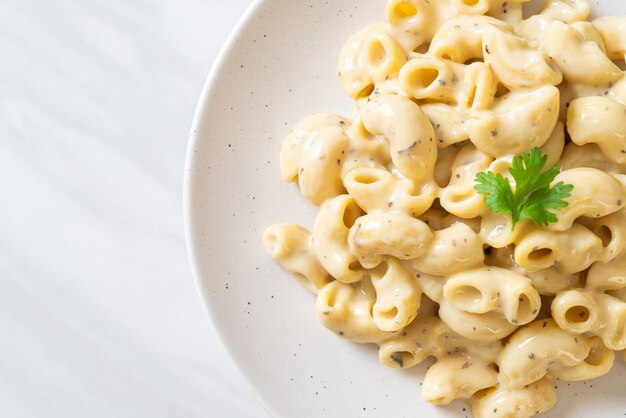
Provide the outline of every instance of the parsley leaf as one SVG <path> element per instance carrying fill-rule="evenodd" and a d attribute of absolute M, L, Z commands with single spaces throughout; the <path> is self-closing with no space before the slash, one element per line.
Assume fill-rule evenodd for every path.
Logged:
<path fill-rule="evenodd" d="M 512 230 L 522 219 L 528 219 L 541 227 L 557 221 L 556 214 L 549 209 L 558 210 L 569 205 L 564 199 L 570 196 L 574 186 L 560 182 L 551 188 L 550 185 L 560 170 L 560 166 L 555 164 L 543 170 L 547 160 L 547 155 L 543 155 L 538 147 L 534 147 L 529 152 L 513 158 L 512 165 L 508 170 L 515 181 L 515 192 L 511 186 L 509 180 L 500 174 L 495 174 L 491 172 L 481 172 L 476 175 L 474 188 L 479 193 L 485 195 L 485 202 L 491 211 L 501 214 L 512 214 Z"/>

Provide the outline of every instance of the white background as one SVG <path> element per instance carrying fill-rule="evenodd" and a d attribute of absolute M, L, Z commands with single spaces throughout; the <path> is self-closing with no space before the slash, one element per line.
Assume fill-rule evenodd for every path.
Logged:
<path fill-rule="evenodd" d="M 202 84 L 222 43 L 251 0 L 2 0 L 0 20 L 0 417 L 267 417 L 238 376 L 204 312 L 191 277 L 183 235 L 182 180 L 189 127 Z"/>

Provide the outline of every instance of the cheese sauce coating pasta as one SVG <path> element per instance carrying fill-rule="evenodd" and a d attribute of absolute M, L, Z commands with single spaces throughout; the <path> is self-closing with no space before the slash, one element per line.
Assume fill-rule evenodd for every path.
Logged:
<path fill-rule="evenodd" d="M 616 351 L 626 354 L 626 77 L 623 70 L 626 51 L 626 16 L 602 17 L 589 22 L 590 7 L 587 0 L 546 0 L 541 12 L 524 19 L 521 6 L 528 0 L 387 0 L 382 22 L 366 27 L 348 40 L 339 56 L 338 74 L 345 93 L 355 101 L 355 114 L 346 117 L 324 112 L 309 116 L 296 125 L 284 142 L 280 154 L 282 177 L 287 182 L 297 182 L 304 198 L 320 208 L 311 231 L 299 225 L 283 223 L 269 227 L 262 238 L 267 253 L 317 296 L 316 309 L 322 325 L 344 339 L 378 345 L 380 362 L 392 368 L 410 368 L 432 356 L 436 360 L 424 377 L 422 395 L 426 401 L 440 405 L 462 398 L 470 403 L 474 417 L 527 418 L 550 409 L 558 400 L 552 379 L 575 381 L 599 377 L 611 371 Z M 554 181 L 574 185 L 565 207 L 556 213 L 558 220 L 542 228 L 525 219 L 512 228 L 511 217 L 491 212 L 474 186 L 477 172 L 492 171 L 515 183 L 509 171 L 514 156 L 538 146 L 550 165 L 557 163 L 563 168 Z"/>

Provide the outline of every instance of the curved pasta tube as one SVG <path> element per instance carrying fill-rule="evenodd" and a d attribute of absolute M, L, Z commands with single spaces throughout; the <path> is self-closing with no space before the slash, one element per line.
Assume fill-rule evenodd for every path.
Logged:
<path fill-rule="evenodd" d="M 491 68 L 501 83 L 510 89 L 516 89 L 533 88 L 547 84 L 556 85 L 560 84 L 562 80 L 562 75 L 560 70 L 545 53 L 530 48 L 525 39 L 521 38 L 492 26 L 485 28 L 483 38 L 483 52 L 484 60 Z"/>
<path fill-rule="evenodd" d="M 500 353 L 498 360 L 500 375 L 500 382 L 504 385 L 516 388 L 531 384 L 544 377 L 552 367 L 570 367 L 575 366 L 583 362 L 589 354 L 590 348 L 587 338 L 582 335 L 575 335 L 560 328 L 554 320 L 546 319 L 536 321 L 518 330 L 509 340 Z"/>
<path fill-rule="evenodd" d="M 380 95 L 364 106 L 361 115 L 365 128 L 374 135 L 382 135 L 389 141 L 392 160 L 395 166 L 404 176 L 417 182 L 431 178 L 437 156 L 437 147 L 434 140 L 435 135 L 433 128 L 428 119 L 417 105 L 409 99 L 396 95 Z"/>
<path fill-rule="evenodd" d="M 464 108 L 480 110 L 489 108 L 493 101 L 497 87 L 497 81 L 488 65 L 480 62 L 473 63 L 468 66 L 427 56 L 419 56 L 409 61 L 402 69 L 399 76 L 400 85 L 409 97 L 417 99 L 429 99 L 454 105 L 458 104 Z"/>
<path fill-rule="evenodd" d="M 428 226 L 420 220 L 401 212 L 385 212 L 375 211 L 358 218 L 350 230 L 348 241 L 351 252 L 357 256 L 361 265 L 367 268 L 374 268 L 383 261 L 384 256 L 391 256 L 405 260 L 413 259 L 427 253 L 429 244 L 433 238 L 433 234 Z"/>
<path fill-rule="evenodd" d="M 433 356 L 439 359 L 454 354 L 464 354 L 478 361 L 489 363 L 494 362 L 502 346 L 499 342 L 490 343 L 473 341 L 462 337 L 453 332 L 441 319 L 434 315 L 424 315 L 421 311 L 417 318 L 400 333 L 395 335 L 379 344 L 379 360 L 388 367 L 395 368 L 410 368 L 420 363 L 428 357 Z"/>
<path fill-rule="evenodd" d="M 552 134 L 558 120 L 559 98 L 559 89 L 553 86 L 547 85 L 530 91 L 515 91 L 496 101 L 492 110 L 476 112 L 466 121 L 465 128 L 472 142 L 479 149 L 489 155 L 497 157 L 512 153 L 516 154 L 534 147 L 540 147 L 544 145 Z"/>
<path fill-rule="evenodd" d="M 457 273 L 451 276 L 443 287 L 443 294 L 449 304 L 459 310 L 471 313 L 481 314 L 493 311 L 501 312 L 511 324 L 518 325 L 527 324 L 536 318 L 541 306 L 541 300 L 539 294 L 527 277 L 507 269 L 495 267 L 484 267 L 478 269 Z"/>
<path fill-rule="evenodd" d="M 417 279 L 419 285 L 422 290 L 427 297 L 434 302 L 439 303 L 443 298 L 443 288 L 446 279 L 442 277 L 430 275 L 423 273 L 417 272 L 415 275 Z"/>
<path fill-rule="evenodd" d="M 497 91 L 498 81 L 489 65 L 481 62 L 475 62 L 465 67 L 463 85 L 458 94 L 457 99 L 459 106 L 471 110 L 487 110 L 492 106 Z"/>
<path fill-rule="evenodd" d="M 420 363 L 430 356 L 438 356 L 442 354 L 443 340 L 444 335 L 448 330 L 436 316 L 425 316 L 419 315 L 402 333 L 380 343 L 379 346 L 379 361 L 390 368 L 410 368 Z"/>
<path fill-rule="evenodd" d="M 431 39 L 438 26 L 434 21 L 436 17 L 434 6 L 431 2 L 424 0 L 387 0 L 385 7 L 385 14 L 390 32 L 403 48 L 408 52 L 412 52 Z"/>
<path fill-rule="evenodd" d="M 626 349 L 626 302 L 609 295 L 580 289 L 575 289 L 558 294 L 554 300 L 551 307 L 553 318 L 561 328 L 577 334 L 590 332 L 600 337 L 607 348 L 614 350 L 621 350 Z"/>
<path fill-rule="evenodd" d="M 625 58 L 626 50 L 626 17 L 622 16 L 605 16 L 593 20 L 592 23 L 600 34 L 604 43 L 608 57 L 613 60 L 622 60 Z"/>
<path fill-rule="evenodd" d="M 336 281 L 332 281 L 321 289 L 316 299 L 316 310 L 320 321 L 325 327 L 344 338 L 359 343 L 377 343 L 390 337 L 393 333 L 380 330 L 376 325 L 371 313 L 376 300 L 376 295 L 370 279 L 353 284 L 347 284 Z"/>
<path fill-rule="evenodd" d="M 609 262 L 605 263 L 598 262 L 593 264 L 589 270 L 587 277 L 586 287 L 590 289 L 598 291 L 626 289 L 626 254 L 623 253 Z"/>
<path fill-rule="evenodd" d="M 588 144 L 579 146 L 571 142 L 565 146 L 561 160 L 561 165 L 563 170 L 568 170 L 574 168 L 586 167 L 598 169 L 613 174 L 621 174 L 626 173 L 626 165 L 620 165 L 609 160 L 596 144 Z"/>
<path fill-rule="evenodd" d="M 500 312 L 492 311 L 482 314 L 471 313 L 454 308 L 444 297 L 440 302 L 439 316 L 454 332 L 468 339 L 488 343 L 494 342 L 506 337 L 515 331 L 518 327 L 510 323 Z"/>
<path fill-rule="evenodd" d="M 304 153 L 300 166 L 298 180 L 301 194 L 317 207 L 326 200 L 346 192 L 341 179 L 341 167 L 337 163 L 350 148 L 350 142 L 343 129 L 338 128 L 327 129 L 319 133 L 316 138 Z"/>
<path fill-rule="evenodd" d="M 425 401 L 437 405 L 446 405 L 456 399 L 467 399 L 480 390 L 496 385 L 498 380 L 498 374 L 494 367 L 483 361 L 461 354 L 444 357 L 436 361 L 427 371 L 423 381 L 422 394 Z"/>
<path fill-rule="evenodd" d="M 624 252 L 626 248 L 626 210 L 622 209 L 612 214 L 604 217 L 593 219 L 586 218 L 581 222 L 602 240 L 603 246 L 603 251 L 598 258 L 599 262 L 605 263 L 609 262 Z"/>
<path fill-rule="evenodd" d="M 583 21 L 587 19 L 590 13 L 590 6 L 587 0 L 547 0 L 540 14 L 550 20 L 556 20 L 568 23 L 571 23 L 577 21 Z"/>
<path fill-rule="evenodd" d="M 553 21 L 546 30 L 542 43 L 542 47 L 554 60 L 561 70 L 565 79 L 571 82 L 576 82 L 592 84 L 614 81 L 622 77 L 622 71 L 604 53 L 596 42 L 585 40 L 581 34 L 574 28 L 559 21 Z"/>
<path fill-rule="evenodd" d="M 533 285 L 541 295 L 553 296 L 561 292 L 577 286 L 579 281 L 579 274 L 570 274 L 562 272 L 558 267 L 551 267 L 550 268 L 533 271 L 529 271 L 519 268 L 518 269 L 519 273 L 524 275 L 530 279 Z"/>
<path fill-rule="evenodd" d="M 570 26 L 576 30 L 582 37 L 582 39 L 586 41 L 590 41 L 594 42 L 603 53 L 606 54 L 606 49 L 602 37 L 600 33 L 594 26 L 591 22 L 583 21 L 578 21 L 570 24 Z"/>
<path fill-rule="evenodd" d="M 374 90 L 376 85 L 392 78 L 396 78 L 400 69 L 407 59 L 405 53 L 396 40 L 385 32 L 384 25 L 376 24 L 368 27 L 355 34 L 345 45 L 340 53 L 338 68 L 338 74 L 345 91 L 354 99 L 362 99 L 368 97 Z"/>
<path fill-rule="evenodd" d="M 517 243 L 514 253 L 516 263 L 522 268 L 533 271 L 549 268 L 557 263 L 560 270 L 566 273 L 576 273 L 586 269 L 599 258 L 603 251 L 602 241 L 598 236 L 582 225 L 574 224 L 571 228 L 565 231 L 557 232 L 540 229 L 531 232 L 526 235 Z"/>
<path fill-rule="evenodd" d="M 455 95 L 464 76 L 464 68 L 462 65 L 427 56 L 419 56 L 408 61 L 402 68 L 399 75 L 399 82 L 401 87 L 409 97 L 417 99 L 432 99 L 437 101 L 455 104 L 456 100 Z"/>
<path fill-rule="evenodd" d="M 433 232 L 433 237 L 423 254 L 409 261 L 410 266 L 418 271 L 433 275 L 446 276 L 455 272 L 477 266 L 483 262 L 484 258 L 482 243 L 476 233 L 467 225 L 459 222 L 445 229 Z"/>
<path fill-rule="evenodd" d="M 448 60 L 459 63 L 464 63 L 472 59 L 483 59 L 483 36 L 487 28 L 494 27 L 507 31 L 511 31 L 512 27 L 506 23 L 496 19 L 486 16 L 462 16 L 450 20 L 442 26 L 432 39 L 429 49 L 428 54 L 435 57 Z"/>
<path fill-rule="evenodd" d="M 351 228 L 362 213 L 360 209 L 349 195 L 342 195 L 326 201 L 322 204 L 315 220 L 312 235 L 312 248 L 324 269 L 340 282 L 351 283 L 359 281 L 365 276 L 365 272 L 360 265 L 356 256 L 351 253 L 348 243 L 348 238 Z"/>
<path fill-rule="evenodd" d="M 531 231 L 537 229 L 531 221 L 525 219 L 518 223 L 513 230 L 512 225 L 512 217 L 490 212 L 484 214 L 481 218 L 481 223 L 479 235 L 484 243 L 495 248 L 503 248 L 514 243 Z"/>
<path fill-rule="evenodd" d="M 430 207 L 437 196 L 438 188 L 431 181 L 417 186 L 411 179 L 398 178 L 388 171 L 383 169 L 370 167 L 362 167 L 351 171 L 344 177 L 344 185 L 350 194 L 361 208 L 367 212 L 376 211 L 395 211 L 402 212 L 414 217 L 421 215 Z"/>
<path fill-rule="evenodd" d="M 303 286 L 312 292 L 316 293 L 331 280 L 330 276 L 323 268 L 316 257 L 311 248 L 311 234 L 307 229 L 299 225 L 293 224 L 282 223 L 273 225 L 266 230 L 263 235 L 263 243 L 265 248 L 269 255 L 297 278 Z"/>
<path fill-rule="evenodd" d="M 452 173 L 450 181 L 447 187 L 441 189 L 439 195 L 441 206 L 449 212 L 461 218 L 474 218 L 488 212 L 482 195 L 477 193 L 474 188 L 476 174 L 487 169 L 494 159 L 477 149 L 472 144 L 468 144 L 461 149 L 454 160 L 452 167 Z"/>
<path fill-rule="evenodd" d="M 412 274 L 397 260 L 390 258 L 371 271 L 371 280 L 376 292 L 376 301 L 373 307 L 372 314 L 374 322 L 380 330 L 393 332 L 401 330 L 414 320 L 420 308 L 421 290 Z"/>
<path fill-rule="evenodd" d="M 343 128 L 349 126 L 349 121 L 341 116 L 329 113 L 318 113 L 306 117 L 296 125 L 283 142 L 280 153 L 280 160 L 281 174 L 284 181 L 289 182 L 293 182 L 297 180 L 302 160 L 305 153 L 321 134 L 328 130 L 335 131 L 336 128 Z"/>
<path fill-rule="evenodd" d="M 591 337 L 589 340 L 590 350 L 589 354 L 582 363 L 571 367 L 552 367 L 549 372 L 549 376 L 568 381 L 578 381 L 594 379 L 604 375 L 608 373 L 612 367 L 614 363 L 615 354 L 611 349 L 607 349 L 599 337 Z"/>
<path fill-rule="evenodd" d="M 458 107 L 442 103 L 427 103 L 420 106 L 422 110 L 425 113 L 434 128 L 434 131 L 437 138 L 437 145 L 441 148 L 448 147 L 469 139 L 469 137 L 465 130 L 465 121 L 468 116 L 468 112 Z"/>
<path fill-rule="evenodd" d="M 596 143 L 610 161 L 620 164 L 626 164 L 626 105 L 605 97 L 585 97 L 573 100 L 570 104 L 567 114 L 567 127 L 573 142 L 579 145 L 591 143 Z"/>
<path fill-rule="evenodd" d="M 526 386 L 515 388 L 511 388 L 504 386 L 498 386 L 477 393 L 472 399 L 471 405 L 472 413 L 475 418 L 529 418 L 539 413 L 545 412 L 549 410 L 556 404 L 557 398 L 557 392 L 551 379 L 545 377 Z"/>
<path fill-rule="evenodd" d="M 616 178 L 600 170 L 592 168 L 573 168 L 562 172 L 555 177 L 553 184 L 563 182 L 574 186 L 570 196 L 564 200 L 569 204 L 558 212 L 558 221 L 549 225 L 547 229 L 555 231 L 563 231 L 569 229 L 578 217 L 585 216 L 596 218 L 609 215 L 621 209 L 626 199 L 624 187 Z"/>

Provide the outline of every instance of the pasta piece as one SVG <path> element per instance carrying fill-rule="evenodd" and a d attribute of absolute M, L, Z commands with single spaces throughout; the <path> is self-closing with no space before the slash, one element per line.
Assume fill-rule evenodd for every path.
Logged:
<path fill-rule="evenodd" d="M 516 263 L 522 268 L 532 271 L 545 269 L 557 264 L 560 270 L 570 274 L 585 270 L 599 258 L 603 251 L 602 240 L 588 229 L 581 225 L 575 224 L 567 231 L 557 232 L 540 229 L 531 232 L 524 236 L 516 246 L 514 254 Z"/>
<path fill-rule="evenodd" d="M 518 327 L 507 320 L 502 313 L 496 311 L 492 311 L 482 314 L 469 313 L 455 308 L 444 298 L 440 302 L 439 316 L 454 332 L 470 340 L 479 341 L 485 343 L 491 343 L 502 339 L 513 333 Z"/>
<path fill-rule="evenodd" d="M 454 160 L 452 167 L 452 175 L 449 183 L 447 187 L 441 189 L 439 196 L 441 205 L 449 212 L 459 217 L 468 219 L 477 217 L 487 212 L 487 208 L 484 201 L 483 196 L 477 193 L 474 188 L 476 174 L 487 169 L 493 160 L 490 156 L 486 155 L 471 144 L 468 144 L 462 148 Z"/>
<path fill-rule="evenodd" d="M 582 363 L 572 367 L 552 367 L 549 372 L 549 376 L 568 381 L 578 381 L 594 379 L 602 376 L 608 373 L 614 364 L 615 355 L 613 351 L 605 347 L 601 339 L 597 337 L 593 337 L 589 339 L 590 350 L 589 354 Z"/>
<path fill-rule="evenodd" d="M 318 206 L 328 199 L 346 193 L 341 178 L 341 167 L 336 162 L 350 149 L 350 142 L 343 129 L 337 127 L 333 129 L 327 129 L 320 133 L 304 153 L 300 166 L 298 177 L 300 190 L 303 196 L 313 204 Z"/>
<path fill-rule="evenodd" d="M 605 46 L 608 57 L 613 60 L 623 60 L 626 52 L 626 17 L 622 16 L 605 16 L 593 20 L 592 23 L 601 35 Z"/>
<path fill-rule="evenodd" d="M 437 147 L 434 139 L 435 135 L 432 126 L 427 118 L 418 106 L 410 100 L 404 97 L 396 95 L 381 95 L 374 99 L 363 108 L 362 115 L 363 124 L 368 131 L 374 135 L 382 135 L 389 141 L 392 160 L 395 166 L 404 176 L 417 182 L 431 178 L 437 156 Z"/>
<path fill-rule="evenodd" d="M 621 350 L 626 349 L 626 302 L 603 293 L 598 293 L 580 289 L 576 289 L 558 294 L 552 304 L 552 316 L 560 327 L 571 332 L 579 334 L 590 332 L 600 337 L 606 347 L 612 350 Z"/>
<path fill-rule="evenodd" d="M 436 20 L 437 14 L 435 9 L 436 5 L 426 0 L 388 0 L 385 7 L 385 14 L 388 24 L 388 30 L 407 52 L 412 52 L 430 40 L 438 27 Z"/>
<path fill-rule="evenodd" d="M 442 103 L 426 103 L 421 106 L 422 111 L 426 114 L 434 129 L 437 140 L 437 144 L 439 148 L 444 148 L 461 143 L 469 138 L 464 125 L 468 115 L 467 111 L 461 108 Z"/>
<path fill-rule="evenodd" d="M 318 113 L 307 117 L 298 123 L 283 142 L 280 153 L 280 164 L 282 177 L 285 182 L 293 182 L 297 180 L 300 168 L 304 154 L 315 141 L 319 135 L 327 130 L 335 131 L 336 128 L 343 128 L 349 125 L 349 121 L 341 116 L 329 113 Z"/>
<path fill-rule="evenodd" d="M 517 267 L 517 271 L 530 279 L 533 285 L 541 295 L 554 296 L 560 292 L 576 287 L 579 283 L 580 279 L 580 274 L 574 273 L 566 273 L 555 267 L 533 271 L 528 271 L 524 269 Z"/>
<path fill-rule="evenodd" d="M 396 40 L 385 32 L 384 25 L 376 24 L 368 27 L 357 33 L 347 42 L 341 51 L 338 66 L 338 74 L 344 89 L 352 99 L 366 99 L 374 90 L 376 85 L 396 77 L 407 59 L 406 54 Z"/>
<path fill-rule="evenodd" d="M 573 100 L 570 104 L 567 115 L 567 128 L 573 142 L 579 145 L 594 143 L 601 149 L 609 160 L 619 164 L 626 164 L 626 105 L 606 97 L 585 97 Z"/>
<path fill-rule="evenodd" d="M 605 263 L 598 262 L 593 264 L 589 270 L 587 277 L 586 287 L 589 289 L 598 291 L 615 290 L 626 288 L 626 253 L 621 253 L 620 255 L 609 262 Z"/>
<path fill-rule="evenodd" d="M 462 65 L 427 56 L 420 56 L 410 60 L 407 64 L 402 67 L 399 77 L 400 86 L 406 92 L 409 97 L 417 99 L 432 99 L 438 101 L 452 104 L 456 104 L 456 93 L 458 89 L 458 84 L 464 79 L 464 68 Z"/>
<path fill-rule="evenodd" d="M 348 241 L 351 252 L 357 256 L 361 265 L 367 268 L 374 268 L 383 261 L 384 256 L 392 256 L 404 260 L 410 260 L 427 253 L 429 244 L 433 238 L 433 234 L 427 224 L 402 212 L 385 212 L 375 211 L 357 219 L 350 230 Z"/>
<path fill-rule="evenodd" d="M 500 383 L 509 387 L 518 388 L 531 384 L 544 377 L 551 368 L 573 367 L 581 363 L 588 357 L 590 350 L 590 345 L 587 338 L 582 335 L 576 335 L 560 328 L 553 319 L 545 319 L 536 321 L 518 330 L 509 340 L 499 355 L 498 362 L 500 373 Z"/>
<path fill-rule="evenodd" d="M 590 11 L 590 7 L 587 0 L 547 0 L 541 13 L 541 14 L 550 20 L 556 20 L 568 23 L 571 23 L 577 21 L 584 21 L 589 17 Z"/>
<path fill-rule="evenodd" d="M 605 154 L 600 150 L 596 144 L 588 144 L 580 146 L 570 142 L 565 146 L 561 161 L 562 169 L 566 170 L 583 167 L 593 168 L 604 171 L 608 173 L 615 174 L 626 173 L 626 165 L 620 165 L 609 160 Z"/>
<path fill-rule="evenodd" d="M 421 215 L 431 206 L 438 193 L 438 187 L 430 181 L 417 186 L 412 180 L 393 176 L 389 171 L 383 169 L 367 167 L 361 167 L 349 172 L 344 179 L 344 184 L 349 193 L 361 208 L 367 212 L 376 211 L 387 211 L 402 212 L 414 217 Z"/>
<path fill-rule="evenodd" d="M 432 239 L 425 252 L 416 258 L 411 259 L 409 262 L 412 268 L 423 273 L 440 276 L 446 276 L 455 272 L 477 266 L 483 262 L 484 258 L 482 243 L 476 233 L 468 226 L 463 223 L 457 223 L 445 229 L 438 231 L 434 231 Z"/>
<path fill-rule="evenodd" d="M 416 272 L 415 276 L 420 287 L 428 298 L 434 302 L 439 303 L 443 298 L 443 287 L 445 284 L 446 279 L 442 277 L 438 276 L 429 275 L 424 273 Z"/>
<path fill-rule="evenodd" d="M 365 273 L 356 256 L 351 253 L 348 243 L 348 238 L 351 228 L 362 213 L 360 209 L 349 195 L 341 195 L 323 203 L 315 220 L 312 236 L 312 248 L 324 269 L 340 282 L 349 283 L 357 282 L 365 277 Z"/>
<path fill-rule="evenodd" d="M 382 330 L 394 332 L 402 329 L 412 322 L 416 317 L 420 307 L 421 291 L 413 275 L 397 260 L 390 258 L 371 271 L 371 280 L 376 292 L 376 302 L 373 307 L 372 316 L 377 327 Z"/>
<path fill-rule="evenodd" d="M 563 73 L 564 78 L 571 82 L 578 82 L 592 84 L 615 81 L 622 77 L 622 72 L 604 53 L 596 42 L 585 40 L 581 34 L 573 27 L 558 21 L 553 21 L 547 29 L 542 42 L 542 47 L 554 60 Z"/>
<path fill-rule="evenodd" d="M 374 289 L 370 280 L 367 279 L 354 284 L 347 284 L 336 281 L 329 283 L 320 290 L 316 303 L 316 309 L 320 322 L 327 328 L 343 338 L 359 343 L 377 343 L 391 337 L 393 333 L 380 330 L 376 325 L 372 313 L 376 298 Z"/>
<path fill-rule="evenodd" d="M 498 386 L 479 392 L 472 398 L 471 407 L 474 418 L 530 418 L 536 414 L 546 412 L 554 406 L 557 400 L 557 395 L 555 387 L 551 380 L 546 377 L 525 386 L 517 388 L 510 388 L 503 386 Z"/>
<path fill-rule="evenodd" d="M 373 135 L 365 129 L 361 117 L 358 113 L 352 124 L 347 130 L 347 134 L 350 140 L 350 150 L 343 155 L 338 159 L 337 163 L 341 168 L 341 177 L 344 179 L 353 170 L 364 167 L 375 168 L 387 170 L 392 166 L 392 161 L 390 155 L 390 149 L 388 141 L 382 137 Z"/>
<path fill-rule="evenodd" d="M 379 348 L 379 360 L 385 365 L 392 368 L 410 368 L 420 363 L 430 356 L 439 356 L 443 354 L 444 337 L 449 330 L 445 326 L 437 316 L 426 316 L 418 315 L 417 319 L 405 329 L 402 333 L 380 343 Z"/>
<path fill-rule="evenodd" d="M 307 289 L 314 293 L 318 293 L 319 290 L 332 280 L 321 265 L 312 250 L 311 245 L 311 235 L 307 229 L 299 225 L 293 224 L 282 223 L 273 225 L 266 230 L 263 235 L 263 243 L 266 250 L 271 257 L 278 262 L 288 271 L 292 273 L 301 283 Z"/>
<path fill-rule="evenodd" d="M 548 84 L 557 85 L 562 82 L 562 73 L 547 54 L 530 48 L 525 39 L 516 36 L 492 26 L 486 26 L 483 38 L 483 54 L 485 63 L 489 64 L 499 81 L 509 89 L 517 89 L 534 88 Z"/>
<path fill-rule="evenodd" d="M 484 243 L 495 248 L 503 248 L 516 242 L 530 232 L 536 229 L 533 223 L 526 219 L 519 222 L 513 230 L 512 225 L 512 217 L 489 212 L 484 214 L 481 219 L 480 236 Z"/>
<path fill-rule="evenodd" d="M 569 198 L 565 198 L 569 205 L 558 212 L 558 221 L 549 225 L 547 229 L 554 231 L 564 231 L 570 228 L 578 217 L 585 216 L 596 218 L 609 215 L 621 209 L 626 201 L 624 186 L 612 176 L 602 171 L 591 168 L 575 168 L 563 171 L 554 178 L 553 185 L 559 182 L 575 185 Z"/>
<path fill-rule="evenodd" d="M 401 87 L 409 97 L 417 99 L 429 99 L 454 105 L 458 104 L 467 109 L 481 110 L 489 108 L 496 93 L 497 83 L 489 66 L 483 63 L 477 62 L 467 66 L 427 56 L 420 56 L 411 60 L 402 68 L 399 78 Z"/>
<path fill-rule="evenodd" d="M 595 43 L 602 52 L 606 55 L 606 49 L 601 34 L 591 22 L 583 21 L 578 21 L 570 24 L 570 26 L 576 30 L 582 37 L 583 40 L 587 41 L 591 41 Z"/>
<path fill-rule="evenodd" d="M 599 262 L 605 263 L 609 262 L 621 254 L 626 251 L 626 209 L 622 209 L 608 216 L 599 218 L 582 218 L 579 222 L 588 228 L 602 240 L 603 247 L 603 251 L 598 258 Z"/>
<path fill-rule="evenodd" d="M 480 390 L 496 385 L 498 380 L 498 374 L 493 366 L 487 363 L 463 354 L 447 356 L 440 359 L 428 369 L 423 381 L 422 394 L 425 401 L 437 405 L 446 405 L 456 399 L 467 399 Z"/>
<path fill-rule="evenodd" d="M 487 16 L 462 16 L 450 20 L 444 24 L 434 36 L 431 42 L 428 54 L 434 57 L 452 61 L 458 63 L 465 63 L 473 59 L 483 59 L 483 35 L 491 26 L 507 31 L 511 31 L 512 27 L 504 22 Z"/>
<path fill-rule="evenodd" d="M 515 91 L 497 100 L 491 111 L 475 112 L 465 124 L 465 128 L 473 144 L 483 152 L 492 156 L 497 157 L 512 153 L 518 154 L 533 147 L 541 147 L 546 143 L 554 129 L 558 120 L 559 96 L 559 91 L 555 86 L 548 85 L 529 91 Z"/>
<path fill-rule="evenodd" d="M 506 22 L 517 28 L 523 20 L 523 14 L 522 5 L 531 0 L 490 0 L 490 5 L 487 14 L 490 16 Z"/>
<path fill-rule="evenodd" d="M 443 289 L 443 295 L 451 306 L 462 311 L 479 314 L 495 311 L 501 312 L 511 324 L 518 325 L 526 324 L 535 319 L 541 306 L 541 298 L 529 279 L 519 274 L 507 269 L 495 267 L 484 267 L 478 269 L 456 273 L 449 278 Z"/>

